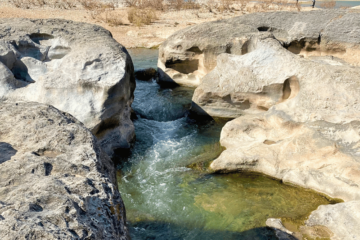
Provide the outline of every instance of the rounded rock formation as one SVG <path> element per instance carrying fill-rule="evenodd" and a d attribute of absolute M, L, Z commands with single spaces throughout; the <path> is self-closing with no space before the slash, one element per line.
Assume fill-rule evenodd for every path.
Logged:
<path fill-rule="evenodd" d="M 72 114 L 89 128 L 100 141 L 101 145 L 110 156 L 115 148 L 128 148 L 135 135 L 133 123 L 130 119 L 135 81 L 133 74 L 133 65 L 130 57 L 125 48 L 113 39 L 110 32 L 98 26 L 84 23 L 78 23 L 66 20 L 54 19 L 42 20 L 20 19 L 0 19 L 0 99 L 7 99 L 13 101 L 33 101 L 52 105 L 61 110 Z"/>

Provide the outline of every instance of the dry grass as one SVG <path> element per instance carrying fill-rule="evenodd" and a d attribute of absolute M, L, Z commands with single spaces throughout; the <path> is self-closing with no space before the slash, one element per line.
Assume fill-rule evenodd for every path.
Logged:
<path fill-rule="evenodd" d="M 167 10 L 167 5 L 163 3 L 165 2 L 162 0 L 125 0 L 125 5 L 128 7 L 132 8 L 147 9 L 149 8 L 154 9 L 159 11 L 163 11 Z"/>
<path fill-rule="evenodd" d="M 336 2 L 334 0 L 330 0 L 330 1 L 321 2 L 320 7 L 322 8 L 331 9 L 335 8 Z"/>
<path fill-rule="evenodd" d="M 104 22 L 105 22 L 111 26 L 117 26 L 124 25 L 124 23 L 123 19 L 114 12 L 112 11 L 110 11 L 105 12 L 105 17 Z"/>
<path fill-rule="evenodd" d="M 151 8 L 144 9 L 134 8 L 130 8 L 127 13 L 128 13 L 128 18 L 129 22 L 139 27 L 145 25 L 147 25 L 153 22 L 158 19 L 157 15 L 155 10 Z"/>

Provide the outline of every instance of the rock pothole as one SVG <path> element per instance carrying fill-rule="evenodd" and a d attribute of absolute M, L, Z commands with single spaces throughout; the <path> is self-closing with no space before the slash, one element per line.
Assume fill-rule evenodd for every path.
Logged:
<path fill-rule="evenodd" d="M 70 53 L 71 49 L 65 40 L 46 33 L 34 33 L 21 37 L 19 40 L 15 41 L 0 42 L 0 60 L 13 74 L 15 79 L 30 83 L 34 83 L 41 76 L 46 74 L 48 70 L 46 63 L 56 59 L 61 59 Z"/>

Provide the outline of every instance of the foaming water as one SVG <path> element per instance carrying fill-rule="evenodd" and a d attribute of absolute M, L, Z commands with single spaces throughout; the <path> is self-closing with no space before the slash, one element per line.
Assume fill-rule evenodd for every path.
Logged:
<path fill-rule="evenodd" d="M 137 85 L 133 107 L 138 117 L 134 122 L 136 129 L 137 140 L 130 156 L 127 160 L 119 165 L 118 175 L 119 189 L 122 195 L 126 208 L 130 232 L 132 239 L 276 239 L 272 230 L 265 227 L 265 220 L 270 217 L 280 217 L 294 219 L 301 219 L 321 204 L 329 204 L 325 198 L 312 192 L 282 184 L 278 181 L 259 175 L 239 173 L 220 175 L 204 171 L 205 167 L 202 163 L 214 159 L 221 151 L 218 143 L 222 124 L 212 122 L 204 124 L 198 124 L 187 116 L 187 111 L 190 105 L 193 90 L 181 87 L 170 89 L 162 89 L 154 82 L 147 82 L 137 81 Z M 156 67 L 156 50 L 130 51 L 136 68 Z M 194 162 L 200 162 L 191 168 L 187 167 Z"/>

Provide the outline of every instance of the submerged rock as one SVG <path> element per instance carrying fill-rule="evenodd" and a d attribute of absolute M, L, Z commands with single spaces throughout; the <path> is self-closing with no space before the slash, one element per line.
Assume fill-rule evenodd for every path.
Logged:
<path fill-rule="evenodd" d="M 0 19 L 0 98 L 15 101 L 32 101 L 50 104 L 63 111 L 70 113 L 86 125 L 99 140 L 101 145 L 107 153 L 112 154 L 113 149 L 121 147 L 127 148 L 134 137 L 134 126 L 130 119 L 135 81 L 133 74 L 133 65 L 130 57 L 125 48 L 113 39 L 110 32 L 98 26 L 57 19 L 40 20 L 22 19 Z"/>
<path fill-rule="evenodd" d="M 242 55 L 252 51 L 254 42 L 258 39 L 273 37 L 280 41 L 283 47 L 294 53 L 306 56 L 319 56 L 330 55 L 335 56 L 355 65 L 360 65 L 360 45 L 360 29 L 358 23 L 360 19 L 360 15 L 350 10 L 328 10 L 324 11 L 294 12 L 278 12 L 249 14 L 234 18 L 213 22 L 209 22 L 189 27 L 177 32 L 171 36 L 160 46 L 159 53 L 158 69 L 160 82 L 176 82 L 177 84 L 195 87 L 199 85 L 205 75 L 215 68 L 217 56 L 223 53 Z"/>
<path fill-rule="evenodd" d="M 69 114 L 58 110 L 51 106 L 35 103 L 11 102 L 0 102 L 0 204 L 0 239 L 127 239 L 127 234 L 125 210 L 117 185 L 114 166 L 106 153 L 102 150 L 93 134 L 80 122 Z"/>
<path fill-rule="evenodd" d="M 152 79 L 156 78 L 157 74 L 157 70 L 153 68 L 147 68 L 149 69 L 144 69 L 136 71 L 135 74 L 135 78 L 139 80 L 148 81 Z"/>

